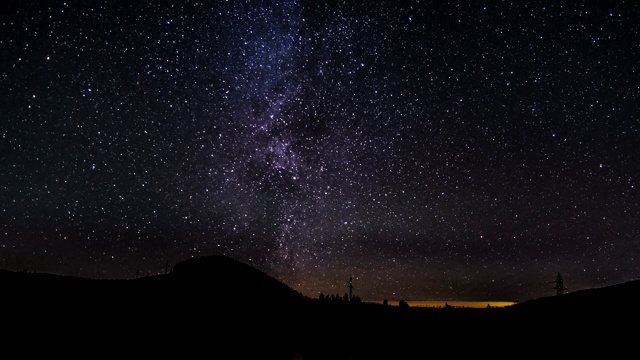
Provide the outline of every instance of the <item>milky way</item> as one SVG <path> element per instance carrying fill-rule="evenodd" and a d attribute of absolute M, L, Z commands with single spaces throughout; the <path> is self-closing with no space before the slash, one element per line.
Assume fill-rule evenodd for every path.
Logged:
<path fill-rule="evenodd" d="M 308 296 L 346 293 L 349 276 L 354 278 L 354 293 L 366 300 L 522 300 L 555 294 L 551 283 L 559 271 L 569 291 L 614 284 L 640 277 L 640 110 L 640 8 L 633 2 L 530 2 L 292 1 L 187 1 L 133 2 L 107 1 L 4 1 L 1 13 L 0 114 L 0 268 L 100 278 L 127 278 L 164 273 L 164 265 L 195 256 L 225 254 L 257 267 Z"/>

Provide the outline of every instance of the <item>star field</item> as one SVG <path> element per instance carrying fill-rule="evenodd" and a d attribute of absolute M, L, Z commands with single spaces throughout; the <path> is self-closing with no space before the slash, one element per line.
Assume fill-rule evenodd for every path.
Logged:
<path fill-rule="evenodd" d="M 366 300 L 477 300 L 520 301 L 554 294 L 552 282 L 559 271 L 569 291 L 615 284 L 640 277 L 640 6 L 633 1 L 493 1 L 489 2 L 357 1 L 11 1 L 4 1 L 0 15 L 0 268 L 103 278 L 126 278 L 163 273 L 166 260 L 172 264 L 195 255 L 225 254 L 255 266 L 310 297 L 346 292 L 349 276 L 354 277 L 354 293 Z"/>

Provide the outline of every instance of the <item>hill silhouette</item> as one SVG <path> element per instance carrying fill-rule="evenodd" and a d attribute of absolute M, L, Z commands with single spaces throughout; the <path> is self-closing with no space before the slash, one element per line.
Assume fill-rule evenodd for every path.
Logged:
<path fill-rule="evenodd" d="M 220 301 L 235 302 L 253 302 L 286 303 L 303 300 L 303 295 L 263 272 L 253 267 L 226 256 L 217 255 L 193 258 L 178 263 L 174 266 L 171 276 L 175 278 L 175 282 L 185 285 L 189 284 L 194 291 L 203 291 L 211 296 L 214 292 Z M 210 284 L 207 290 L 200 287 L 204 283 Z"/>
<path fill-rule="evenodd" d="M 110 351 L 142 355 L 195 352 L 205 352 L 215 358 L 264 359 L 372 359 L 425 358 L 446 350 L 447 356 L 509 355 L 506 345 L 526 348 L 528 353 L 548 353 L 547 347 L 538 347 L 558 337 L 577 336 L 583 340 L 598 338 L 591 346 L 608 348 L 607 352 L 624 349 L 624 344 L 610 348 L 612 343 L 602 340 L 609 336 L 625 337 L 625 327 L 619 324 L 637 325 L 640 300 L 640 280 L 602 288 L 584 290 L 532 300 L 504 308 L 422 308 L 311 299 L 255 268 L 225 256 L 216 255 L 185 260 L 176 264 L 170 273 L 133 279 L 91 279 L 50 274 L 0 270 L 4 327 L 28 340 L 57 345 L 70 341 Z"/>

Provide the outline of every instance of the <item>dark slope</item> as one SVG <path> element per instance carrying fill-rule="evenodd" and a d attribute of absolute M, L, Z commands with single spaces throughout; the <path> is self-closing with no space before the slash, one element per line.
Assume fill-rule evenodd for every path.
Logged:
<path fill-rule="evenodd" d="M 41 344 L 23 347 L 37 352 L 58 349 L 68 355 L 83 355 L 88 346 L 94 353 L 135 356 L 205 354 L 221 359 L 293 359 L 296 353 L 307 359 L 379 359 L 426 358 L 444 354 L 448 357 L 491 355 L 512 357 L 514 346 L 531 356 L 549 354 L 574 356 L 588 344 L 589 351 L 606 350 L 608 357 L 628 348 L 630 343 L 620 341 L 630 327 L 637 327 L 640 298 L 640 282 L 636 281 L 529 301 L 506 308 L 481 309 L 457 308 L 443 309 L 417 308 L 325 301 L 306 298 L 286 285 L 250 266 L 224 256 L 212 256 L 185 260 L 175 265 L 172 273 L 135 279 L 98 280 L 47 274 L 0 271 L 1 306 L 5 311 L 2 324 L 10 334 L 18 334 L 15 344 Z M 557 341 L 574 345 L 550 350 Z M 4 344 L 14 345 L 6 336 Z"/>
<path fill-rule="evenodd" d="M 578 309 L 587 307 L 596 309 L 607 307 L 614 307 L 618 308 L 634 306 L 640 304 L 640 280 L 634 280 L 628 282 L 597 288 L 584 289 L 560 295 L 547 297 L 531 300 L 514 305 L 513 307 L 528 310 L 537 308 L 544 309 L 551 307 L 577 308 Z"/>
<path fill-rule="evenodd" d="M 253 267 L 228 257 L 216 255 L 189 259 L 176 264 L 171 274 L 173 282 L 180 284 L 183 288 L 205 293 L 209 296 L 216 297 L 218 301 L 248 303 L 277 303 L 299 301 L 304 298 L 300 293 L 294 290 L 287 285 L 275 279 L 263 272 Z"/>
<path fill-rule="evenodd" d="M 255 268 L 225 256 L 217 255 L 185 260 L 176 264 L 171 273 L 132 279 L 96 279 L 41 273 L 15 272 L 0 269 L 0 287 L 5 295 L 5 300 L 25 305 L 30 303 L 53 302 L 60 306 L 81 301 L 90 301 L 111 306 L 124 305 L 133 297 L 153 303 L 178 303 L 204 300 L 219 304 L 254 304 L 267 303 L 271 304 L 286 303 L 306 299 L 300 293 L 263 272 Z"/>
<path fill-rule="evenodd" d="M 622 322 L 626 319 L 640 320 L 640 279 L 604 287 L 580 290 L 560 295 L 545 297 L 516 304 L 506 309 L 509 319 L 539 324 L 551 324 L 555 323 L 562 324 L 570 323 L 575 324 L 589 324 L 595 322 L 603 326 Z"/>
<path fill-rule="evenodd" d="M 40 273 L 0 271 L 0 305 L 3 310 L 2 325 L 6 335 L 3 339 L 4 345 L 19 345 L 16 351 L 29 351 L 33 356 L 48 355 L 56 348 L 64 356 L 113 356 L 142 357 L 174 355 L 183 358 L 187 354 L 202 356 L 206 354 L 215 359 L 238 358 L 290 358 L 305 332 L 290 324 L 304 321 L 306 303 L 312 301 L 279 281 L 252 267 L 223 256 L 211 256 L 185 260 L 175 265 L 171 273 L 134 279 L 91 279 Z"/>

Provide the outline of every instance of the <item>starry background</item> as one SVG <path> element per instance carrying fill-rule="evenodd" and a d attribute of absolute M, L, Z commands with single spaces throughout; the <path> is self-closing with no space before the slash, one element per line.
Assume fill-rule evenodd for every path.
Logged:
<path fill-rule="evenodd" d="M 127 278 L 164 273 L 164 266 L 195 256 L 225 254 L 262 270 L 308 296 L 346 293 L 349 276 L 354 277 L 354 294 L 364 299 L 519 301 L 555 294 L 553 281 L 559 271 L 569 291 L 634 280 L 640 275 L 640 8 L 634 1 L 434 1 L 29 1 L 9 0 L 0 5 L 0 268 L 99 278 Z"/>

